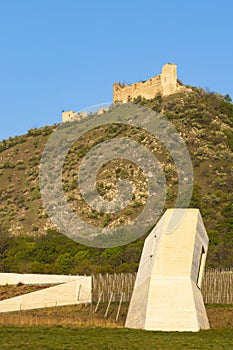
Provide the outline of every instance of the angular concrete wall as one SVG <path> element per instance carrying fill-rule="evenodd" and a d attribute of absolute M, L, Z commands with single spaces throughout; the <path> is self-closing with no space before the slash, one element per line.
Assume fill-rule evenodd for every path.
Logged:
<path fill-rule="evenodd" d="M 74 281 L 79 279 L 83 277 L 84 276 L 72 275 L 57 275 L 35 274 L 27 274 L 7 273 L 0 273 L 0 285 L 15 285 L 19 283 L 28 284 L 56 284 Z"/>
<path fill-rule="evenodd" d="M 71 282 L 65 283 L 34 292 L 26 294 L 12 298 L 0 301 L 0 313 L 7 312 L 25 310 L 35 309 L 56 306 L 70 305 L 86 303 L 90 303 L 92 300 L 92 279 L 89 275 L 88 277 L 80 277 L 76 280 Z"/>
<path fill-rule="evenodd" d="M 208 238 L 200 213 L 198 209 L 168 209 L 164 215 L 146 239 L 143 250 L 132 297 L 126 321 L 126 327 L 150 330 L 177 331 L 197 331 L 200 329 L 208 329 L 209 325 L 200 288 L 204 270 L 206 255 L 208 247 Z M 172 231 L 168 233 L 171 223 L 175 223 Z"/>

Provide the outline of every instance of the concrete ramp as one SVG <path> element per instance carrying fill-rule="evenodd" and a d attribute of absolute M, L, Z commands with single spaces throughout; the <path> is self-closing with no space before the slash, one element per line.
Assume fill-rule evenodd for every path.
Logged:
<path fill-rule="evenodd" d="M 91 276 L 84 276 L 74 281 L 47 288 L 19 296 L 4 300 L 0 301 L 0 313 L 7 312 L 36 309 L 48 307 L 71 305 L 86 303 L 90 303 L 92 300 L 91 289 L 92 291 L 92 280 Z"/>

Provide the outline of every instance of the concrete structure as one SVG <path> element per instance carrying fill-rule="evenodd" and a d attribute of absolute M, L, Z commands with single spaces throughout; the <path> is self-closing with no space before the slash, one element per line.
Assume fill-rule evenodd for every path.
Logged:
<path fill-rule="evenodd" d="M 7 312 L 35 309 L 56 306 L 72 305 L 86 303 L 90 303 L 92 300 L 92 276 L 65 276 L 67 277 L 76 277 L 73 281 L 67 282 L 40 290 L 11 298 L 0 301 L 0 313 Z M 42 277 L 40 280 L 40 284 L 47 281 L 46 277 L 43 281 Z M 51 278 L 51 283 L 56 283 L 54 279 Z M 54 276 L 62 279 L 64 276 Z M 30 283 L 34 279 L 28 280 L 24 279 Z M 21 277 L 19 280 L 20 281 L 24 280 Z"/>
<path fill-rule="evenodd" d="M 126 321 L 126 327 L 150 330 L 175 331 L 197 331 L 201 329 L 208 329 L 209 325 L 201 292 L 201 287 L 208 245 L 208 237 L 200 213 L 198 209 L 169 209 L 166 212 L 146 239 L 143 250 Z M 171 225 L 174 229 L 169 233 Z"/>
<path fill-rule="evenodd" d="M 163 96 L 167 96 L 172 94 L 183 90 L 187 90 L 187 87 L 183 86 L 178 83 L 177 76 L 177 66 L 171 63 L 167 63 L 162 68 L 162 73 L 149 79 L 149 80 L 142 82 L 138 82 L 130 85 L 118 83 L 115 83 L 113 87 L 113 102 L 121 102 L 125 103 L 131 101 L 139 96 L 140 96 L 146 99 L 150 99 L 154 98 L 157 94 L 161 94 Z"/>
<path fill-rule="evenodd" d="M 19 283 L 34 285 L 56 284 L 65 283 L 73 281 L 80 280 L 80 278 L 84 278 L 86 277 L 75 275 L 58 275 L 36 274 L 27 274 L 7 273 L 0 273 L 0 285 L 16 285 Z"/>

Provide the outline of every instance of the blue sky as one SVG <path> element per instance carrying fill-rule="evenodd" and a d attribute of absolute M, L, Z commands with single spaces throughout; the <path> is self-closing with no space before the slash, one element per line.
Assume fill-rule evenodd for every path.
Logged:
<path fill-rule="evenodd" d="M 0 0 L 0 139 L 25 133 L 30 128 L 53 124 L 61 121 L 61 111 L 68 109 L 79 110 L 95 104 L 112 101 L 112 83 L 120 81 L 130 83 L 146 79 L 159 73 L 163 64 L 170 62 L 178 64 L 178 76 L 184 83 L 205 88 L 225 94 L 229 93 L 233 98 L 233 71 L 232 67 L 233 57 L 233 23 L 232 18 L 233 4 L 231 0 L 162 1 L 150 0 L 139 1 L 121 0 L 116 1 L 106 0 L 87 1 L 70 0 Z"/>

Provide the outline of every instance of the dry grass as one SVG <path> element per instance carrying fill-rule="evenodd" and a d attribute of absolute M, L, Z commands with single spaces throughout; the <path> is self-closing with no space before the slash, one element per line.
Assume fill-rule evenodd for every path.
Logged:
<path fill-rule="evenodd" d="M 24 294 L 36 291 L 47 288 L 53 286 L 51 285 L 25 285 L 21 283 L 20 283 L 15 286 L 16 285 L 7 285 L 1 286 L 0 284 L 0 301 L 6 299 L 10 298 Z"/>
<path fill-rule="evenodd" d="M 105 315 L 108 303 L 100 303 L 97 312 L 95 312 L 96 304 L 58 307 L 27 311 L 13 312 L 0 314 L 0 326 L 23 326 L 27 327 L 36 326 L 54 326 L 77 327 L 105 327 L 116 328 L 124 326 L 129 304 L 124 302 L 121 307 L 118 320 L 116 321 L 118 307 L 119 303 L 111 303 L 108 314 L 106 318 Z M 207 305 L 206 308 L 211 328 L 214 329 L 233 328 L 233 305 L 218 305 L 215 304 L 211 305 Z"/>
<path fill-rule="evenodd" d="M 129 301 L 131 296 L 135 280 L 136 274 L 108 274 L 93 276 L 93 304 L 46 308 L 36 310 L 13 312 L 0 314 L 0 325 L 27 326 L 52 326 L 56 325 L 67 326 L 75 326 L 80 327 L 84 326 L 103 327 L 121 327 L 124 325 L 127 313 Z M 204 299 L 207 304 L 207 311 L 210 322 L 211 328 L 233 328 L 233 270 L 219 271 L 221 270 L 207 270 L 203 284 L 203 293 Z M 31 286 L 20 285 L 16 286 L 0 286 L 0 300 L 8 298 L 43 288 L 45 286 Z M 107 307 L 112 293 L 112 297 L 108 312 Z M 122 303 L 119 310 L 120 299 Z M 118 310 L 120 316 L 117 318 Z"/>
<path fill-rule="evenodd" d="M 122 304 L 121 311 L 118 320 L 116 321 L 118 307 L 118 303 L 111 303 L 108 314 L 105 318 L 105 314 L 108 303 L 100 303 L 97 312 L 95 312 L 96 304 L 81 305 L 57 307 L 26 311 L 12 312 L 0 314 L 0 326 L 8 325 L 11 326 L 52 326 L 56 325 L 65 326 L 75 326 L 112 327 L 122 327 L 124 324 L 128 307 L 128 303 Z"/>

